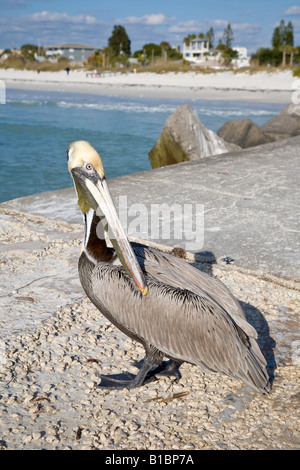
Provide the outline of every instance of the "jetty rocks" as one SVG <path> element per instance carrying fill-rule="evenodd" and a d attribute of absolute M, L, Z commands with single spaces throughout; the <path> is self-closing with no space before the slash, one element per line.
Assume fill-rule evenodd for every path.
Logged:
<path fill-rule="evenodd" d="M 155 145 L 149 153 L 149 158 L 153 169 L 156 168 L 186 161 L 198 160 L 202 158 L 214 155 L 218 155 L 239 149 L 237 145 L 227 142 L 211 130 L 207 129 L 203 124 L 195 111 L 190 105 L 184 104 L 176 109 L 173 114 L 168 117 L 166 121 L 161 134 Z"/>
<path fill-rule="evenodd" d="M 300 105 L 292 104 L 288 105 L 283 111 L 260 127 L 249 119 L 240 119 L 226 122 L 219 130 L 217 134 L 205 127 L 194 110 L 190 105 L 184 104 L 176 109 L 173 114 L 168 117 L 163 128 L 161 135 L 155 145 L 149 153 L 149 157 L 152 167 L 155 168 L 186 161 L 198 160 L 213 155 L 218 155 L 243 148 L 256 147 L 256 146 L 300 135 Z"/>
<path fill-rule="evenodd" d="M 274 140 L 279 140 L 300 135 L 300 104 L 290 104 L 282 111 L 276 116 L 263 125 L 261 129 L 266 135 L 270 137 Z"/>
<path fill-rule="evenodd" d="M 259 127 L 249 119 L 241 119 L 227 122 L 218 130 L 218 135 L 228 142 L 236 144 L 243 148 L 248 148 L 267 143 L 300 135 L 300 105 L 290 104 L 276 116 L 260 127 Z"/>
<path fill-rule="evenodd" d="M 218 136 L 222 137 L 226 141 L 238 145 L 242 148 L 247 148 L 252 147 L 270 142 L 274 140 L 273 138 L 268 136 L 254 123 L 249 119 L 237 119 L 239 120 L 230 121 L 226 122 L 218 131 Z"/>

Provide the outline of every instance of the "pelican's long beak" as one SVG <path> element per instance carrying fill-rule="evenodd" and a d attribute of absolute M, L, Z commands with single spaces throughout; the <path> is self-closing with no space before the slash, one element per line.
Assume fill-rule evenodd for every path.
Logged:
<path fill-rule="evenodd" d="M 73 168 L 71 171 L 76 186 L 80 188 L 81 195 L 85 197 L 85 202 L 94 210 L 100 219 L 124 268 L 133 278 L 143 295 L 147 294 L 147 287 L 145 279 L 130 243 L 125 233 L 120 221 L 110 194 L 105 177 L 102 179 L 96 171 L 91 175 L 82 168 Z"/>

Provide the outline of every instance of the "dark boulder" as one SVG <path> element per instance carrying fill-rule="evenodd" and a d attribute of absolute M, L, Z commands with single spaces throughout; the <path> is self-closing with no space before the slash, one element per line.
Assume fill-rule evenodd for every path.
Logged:
<path fill-rule="evenodd" d="M 281 112 L 276 116 L 267 122 L 260 128 L 264 133 L 266 135 L 274 140 L 278 140 L 296 136 L 300 135 L 300 105 L 290 104 Z"/>
<path fill-rule="evenodd" d="M 212 131 L 206 128 L 202 123 L 194 109 L 190 106 L 185 104 L 177 108 L 172 115 L 168 117 L 164 126 L 160 137 L 153 148 L 149 153 L 149 158 L 153 168 L 169 165 L 185 161 L 197 160 L 208 156 L 221 154 L 240 148 L 235 145 L 226 142 L 220 137 Z"/>
<path fill-rule="evenodd" d="M 219 130 L 217 134 L 221 137 L 226 141 L 230 143 L 234 143 L 242 148 L 252 147 L 263 144 L 268 143 L 274 139 L 270 136 L 266 136 L 264 132 L 254 123 L 249 119 L 240 119 L 226 122 Z"/>

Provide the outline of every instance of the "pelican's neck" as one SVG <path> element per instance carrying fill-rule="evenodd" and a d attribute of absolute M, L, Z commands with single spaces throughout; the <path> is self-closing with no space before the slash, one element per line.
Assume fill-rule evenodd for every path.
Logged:
<path fill-rule="evenodd" d="M 100 262 L 107 262 L 111 261 L 114 255 L 113 250 L 107 247 L 104 235 L 104 230 L 99 218 L 93 209 L 90 209 L 88 212 L 84 213 L 84 238 L 83 243 L 82 250 L 93 264 L 96 264 Z"/>

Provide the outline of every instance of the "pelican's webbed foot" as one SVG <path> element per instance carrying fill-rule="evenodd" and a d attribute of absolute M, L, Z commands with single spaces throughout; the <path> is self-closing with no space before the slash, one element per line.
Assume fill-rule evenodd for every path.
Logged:
<path fill-rule="evenodd" d="M 179 381 L 180 380 L 182 376 L 180 370 L 179 372 L 179 367 L 180 367 L 182 363 L 171 360 L 167 362 L 164 362 L 157 367 L 153 372 L 154 375 L 164 376 L 168 376 L 169 377 L 173 376 L 175 377 L 175 381 Z"/>
<path fill-rule="evenodd" d="M 113 389 L 121 389 L 126 388 L 131 389 L 139 387 L 144 384 L 147 379 L 148 374 L 155 365 L 157 365 L 157 361 L 151 356 L 146 356 L 144 360 L 141 368 L 136 376 L 131 379 L 127 380 L 115 378 L 107 376 L 100 376 L 101 380 L 100 384 L 98 385 L 100 388 Z M 152 373 L 149 378 L 153 377 Z"/>

